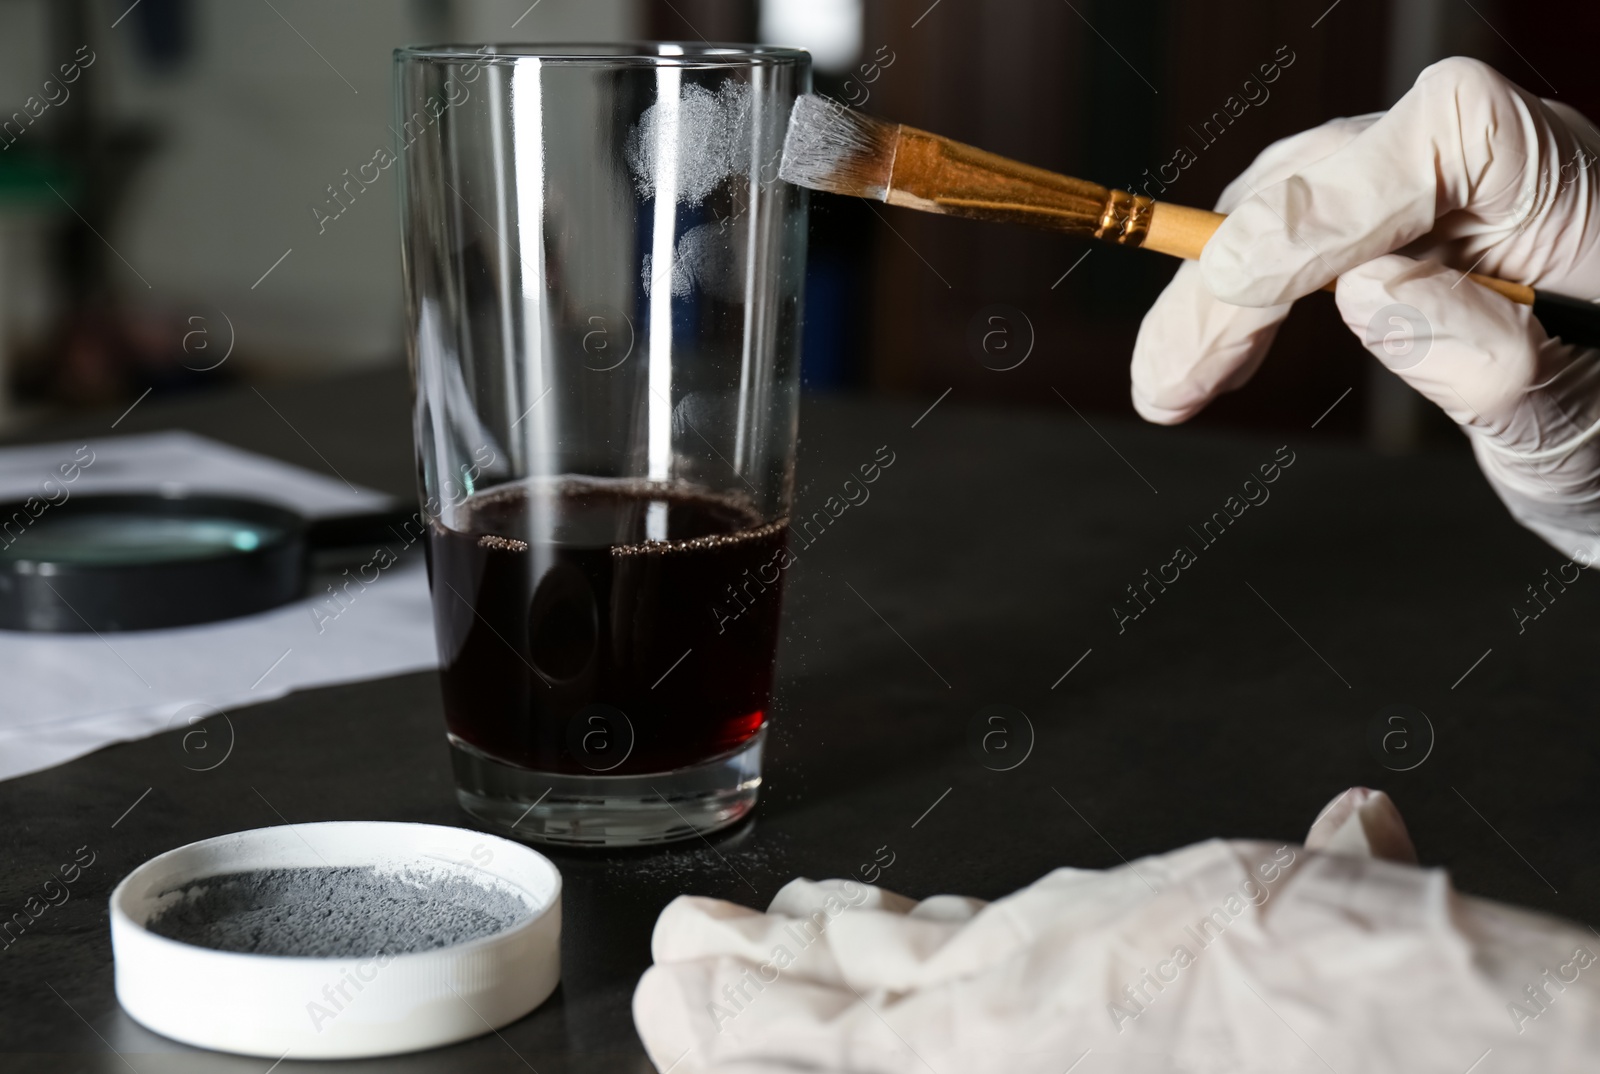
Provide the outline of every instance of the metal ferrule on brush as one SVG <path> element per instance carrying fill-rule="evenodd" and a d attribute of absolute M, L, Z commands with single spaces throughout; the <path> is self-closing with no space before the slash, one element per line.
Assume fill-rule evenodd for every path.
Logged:
<path fill-rule="evenodd" d="M 888 203 L 925 211 L 977 219 L 1027 224 L 1135 247 L 1144 245 L 1154 203 L 1150 198 L 1058 174 L 901 125 L 886 197 Z"/>

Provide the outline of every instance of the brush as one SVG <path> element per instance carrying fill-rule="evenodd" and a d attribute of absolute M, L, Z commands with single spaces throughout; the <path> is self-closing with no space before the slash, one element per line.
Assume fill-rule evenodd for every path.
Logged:
<path fill-rule="evenodd" d="M 1024 164 L 929 132 L 875 118 L 813 93 L 798 97 L 792 111 L 779 171 L 780 178 L 802 187 L 876 200 L 921 211 L 999 222 L 1025 224 L 1195 260 L 1226 215 L 1168 203 Z M 1529 305 L 1548 333 L 1575 345 L 1600 346 L 1600 306 L 1485 275 L 1467 273 L 1474 282 L 1520 304 Z"/>

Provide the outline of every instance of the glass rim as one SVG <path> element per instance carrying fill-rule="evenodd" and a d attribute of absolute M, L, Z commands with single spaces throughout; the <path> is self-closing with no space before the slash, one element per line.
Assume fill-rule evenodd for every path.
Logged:
<path fill-rule="evenodd" d="M 551 64 L 582 66 L 701 67 L 776 65 L 810 62 L 810 53 L 802 48 L 762 44 L 710 42 L 646 41 L 599 42 L 444 44 L 403 46 L 393 50 L 396 62 L 511 64 L 525 59 Z"/>

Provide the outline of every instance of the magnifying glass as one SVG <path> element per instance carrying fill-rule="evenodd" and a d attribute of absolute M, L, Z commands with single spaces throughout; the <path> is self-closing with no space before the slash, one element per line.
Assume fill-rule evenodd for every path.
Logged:
<path fill-rule="evenodd" d="M 302 597 L 306 589 L 311 551 L 393 539 L 410 514 L 402 510 L 313 520 L 283 506 L 239 497 L 208 495 L 117 494 L 76 496 L 56 506 L 30 501 L 37 516 L 18 503 L 0 505 L 0 629 L 51 632 L 123 631 L 182 626 L 237 617 L 271 609 Z"/>

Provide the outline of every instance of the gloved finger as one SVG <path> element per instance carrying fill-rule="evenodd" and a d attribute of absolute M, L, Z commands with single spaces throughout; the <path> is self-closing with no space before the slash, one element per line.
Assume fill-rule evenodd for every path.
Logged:
<path fill-rule="evenodd" d="M 968 924 L 965 917 L 947 919 L 865 907 L 830 894 L 816 902 L 804 905 L 798 892 L 787 899 L 785 912 L 760 913 L 722 900 L 682 896 L 670 903 L 659 916 L 652 938 L 652 954 L 657 966 L 720 959 L 782 972 L 796 980 L 805 980 L 835 988 L 878 988 L 883 980 L 901 981 L 938 955 Z M 998 948 L 980 953 L 998 957 Z"/>
<path fill-rule="evenodd" d="M 801 877 L 787 883 L 773 899 L 766 914 L 725 900 L 694 896 L 679 896 L 662 911 L 652 935 L 652 955 L 656 962 L 670 962 L 719 956 L 762 961 L 779 940 L 808 942 L 825 931 L 833 919 L 849 911 L 874 912 L 894 917 L 917 912 L 917 902 L 891 891 L 850 880 L 813 881 Z M 825 980 L 839 979 L 830 960 L 814 968 Z M 950 924 L 958 924 L 971 914 L 946 913 Z"/>
<path fill-rule="evenodd" d="M 784 886 L 765 914 L 726 901 L 682 895 L 663 909 L 652 935 L 652 955 L 658 965 L 722 959 L 784 972 L 794 978 L 835 987 L 877 987 L 879 975 L 904 976 L 906 965 L 921 966 L 948 943 L 985 904 L 980 900 L 945 895 L 916 903 L 903 896 L 849 880 L 811 881 L 800 878 Z"/>
<path fill-rule="evenodd" d="M 705 897 L 683 895 L 674 899 L 661 912 L 652 933 L 652 959 L 658 963 L 669 963 L 716 955 L 759 961 L 771 950 L 772 942 L 793 919 L 784 915 L 767 914 L 727 901 Z"/>
<path fill-rule="evenodd" d="M 847 909 L 861 909 L 880 910 L 891 913 L 910 913 L 919 905 L 915 900 L 886 889 L 848 879 L 834 879 L 815 881 L 804 878 L 797 878 L 788 882 L 774 897 L 768 908 L 769 913 L 799 917 L 808 915 L 831 896 L 837 897 Z"/>
<path fill-rule="evenodd" d="M 1529 385 L 1535 382 L 1539 350 L 1549 341 L 1530 310 L 1465 280 L 1459 272 L 1433 261 L 1418 261 L 1398 254 L 1381 256 L 1342 275 L 1335 296 L 1343 320 L 1375 357 L 1459 423 L 1502 441 L 1521 432 L 1511 420 Z M 1508 451 L 1523 447 L 1510 439 Z"/>
<path fill-rule="evenodd" d="M 1492 486 L 1517 520 L 1569 557 L 1600 551 L 1600 537 L 1593 525 L 1600 488 L 1600 352 L 1551 339 L 1529 309 L 1494 295 L 1440 265 L 1390 254 L 1343 275 L 1338 288 L 1338 304 L 1346 322 L 1375 356 L 1470 431 L 1476 459 Z"/>
<path fill-rule="evenodd" d="M 1312 824 L 1304 844 L 1307 850 L 1371 857 L 1417 865 L 1418 857 L 1400 813 L 1387 794 L 1364 787 L 1353 787 L 1342 793 L 1327 805 Z"/>
<path fill-rule="evenodd" d="M 1337 118 L 1277 140 L 1261 151 L 1246 169 L 1225 187 L 1214 207 L 1218 212 L 1231 213 L 1263 187 L 1274 185 L 1319 161 L 1324 160 L 1343 148 L 1383 116 L 1382 112 Z"/>
<path fill-rule="evenodd" d="M 1183 264 L 1143 320 L 1133 353 L 1130 372 L 1132 400 L 1137 412 L 1147 421 L 1172 425 L 1189 419 L 1219 394 L 1241 387 L 1257 370 L 1291 305 L 1252 309 L 1220 302 L 1211 293 L 1197 264 Z M 1216 204 L 1219 211 L 1229 212 L 1263 186 L 1268 186 L 1340 150 L 1376 120 L 1375 115 L 1334 121 L 1272 144 L 1226 188 Z"/>
<path fill-rule="evenodd" d="M 1542 103 L 1481 62 L 1455 57 L 1428 67 L 1396 105 L 1341 150 L 1274 185 L 1264 187 L 1235 210 L 1207 243 L 1200 260 L 1207 284 L 1216 297 L 1242 306 L 1275 306 L 1317 290 L 1350 268 L 1409 244 L 1433 230 L 1436 218 L 1471 207 L 1466 226 L 1478 231 L 1510 234 L 1536 206 L 1528 194 L 1553 133 Z"/>
<path fill-rule="evenodd" d="M 981 999 L 954 1007 L 950 997 L 928 993 L 895 998 L 876 991 L 826 987 L 782 972 L 764 982 L 754 978 L 749 967 L 729 960 L 710 960 L 654 966 L 643 975 L 633 997 L 635 1027 L 657 1069 L 675 1074 L 809 1074 L 830 1070 L 883 1074 L 924 1074 L 929 1069 L 987 1074 L 1004 1070 L 1009 1074 L 1059 1074 L 1061 1065 L 1052 1054 L 1049 1068 L 1011 1063 L 1003 1050 L 1029 1000 L 1037 1001 L 1049 982 L 1036 982 L 1031 996 L 1011 995 L 989 987 Z M 986 1047 L 964 1056 L 944 1054 L 953 1029 L 965 1036 L 982 1035 Z"/>
<path fill-rule="evenodd" d="M 1221 394 L 1241 387 L 1257 371 L 1291 304 L 1259 308 L 1228 305 L 1213 297 L 1203 280 L 1199 263 L 1182 263 L 1175 276 L 1142 320 L 1130 367 L 1131 395 L 1135 410 L 1147 421 L 1168 425 L 1186 421 Z"/>
<path fill-rule="evenodd" d="M 855 885 L 855 902 L 808 880 L 788 884 L 767 915 L 719 900 L 681 895 L 664 909 L 652 934 L 652 955 L 658 966 L 722 958 L 756 966 L 768 963 L 792 977 L 833 987 L 904 989 L 964 975 L 1004 958 L 1064 916 L 1087 914 L 1095 922 L 1103 915 L 1094 908 L 1121 907 L 1139 894 L 1138 879 L 1125 868 L 1119 872 L 1060 870 L 1008 898 L 1005 908 L 953 896 L 937 896 L 911 908 L 877 909 L 866 906 L 865 885 Z M 1120 893 L 1113 899 L 1102 895 L 1113 888 Z"/>
<path fill-rule="evenodd" d="M 888 890 L 850 880 L 813 881 L 799 877 L 786 884 L 773 899 L 766 914 L 732 902 L 700 896 L 678 896 L 662 911 L 652 935 L 652 952 L 655 962 L 668 962 L 716 956 L 761 960 L 771 950 L 774 938 L 815 928 L 820 932 L 836 916 L 851 910 L 870 910 L 898 916 L 916 911 L 917 902 Z"/>

